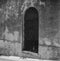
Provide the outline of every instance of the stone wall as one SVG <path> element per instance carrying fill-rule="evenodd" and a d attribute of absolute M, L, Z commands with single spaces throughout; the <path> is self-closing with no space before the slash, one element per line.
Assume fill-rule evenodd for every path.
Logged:
<path fill-rule="evenodd" d="M 59 45 L 60 37 L 60 26 L 59 28 L 60 21 L 60 17 L 59 19 L 60 15 L 59 17 L 60 11 L 60 4 L 59 0 L 57 1 L 59 2 L 53 2 L 50 0 L 51 1 L 47 0 L 49 1 L 46 0 L 46 4 L 44 7 L 43 4 L 40 8 L 39 13 L 40 11 L 40 14 L 39 19 L 40 17 L 39 22 L 40 20 L 39 24 L 40 22 L 39 27 L 40 25 L 39 29 L 40 27 L 39 33 L 40 37 L 39 35 L 39 56 L 40 54 L 41 58 L 46 59 L 56 59 L 60 58 L 60 51 L 59 53 L 60 49 L 60 43 Z M 55 1 L 56 0 L 54 0 L 54 1 Z"/>
<path fill-rule="evenodd" d="M 21 55 L 21 51 L 22 47 L 21 49 L 22 39 L 22 25 L 21 12 L 20 10 L 21 2 L 20 0 L 6 0 L 6 3 L 5 1 L 4 5 L 2 1 L 0 1 L 1 2 L 0 13 L 0 55 L 13 55 L 16 56 L 14 55 L 19 56 Z"/>
<path fill-rule="evenodd" d="M 0 52 L 1 50 L 0 54 L 3 55 L 1 54 L 6 55 L 13 55 L 20 56 L 22 51 L 22 37 L 23 39 L 22 34 L 23 30 L 22 29 L 23 19 L 24 13 L 27 8 L 31 6 L 35 7 L 38 11 L 39 13 L 39 54 L 42 60 L 43 59 L 56 59 L 60 58 L 60 51 L 59 53 L 60 49 L 60 42 L 59 44 L 60 40 L 60 26 L 59 28 L 60 24 L 60 20 L 59 22 L 60 18 L 60 2 L 56 3 L 57 2 L 53 3 L 52 2 L 51 0 L 43 0 L 46 2 L 40 2 L 40 0 L 27 0 L 29 1 L 25 0 L 8 0 L 6 3 L 1 5 L 0 10 L 0 29 L 1 27 L 0 32 Z M 30 3 L 33 2 L 32 4 Z"/>

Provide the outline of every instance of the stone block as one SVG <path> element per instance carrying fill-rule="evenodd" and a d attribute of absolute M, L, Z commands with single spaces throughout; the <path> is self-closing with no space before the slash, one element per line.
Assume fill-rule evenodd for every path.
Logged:
<path fill-rule="evenodd" d="M 15 54 L 19 56 L 21 55 L 22 50 L 21 43 L 15 43 L 14 48 L 15 46 L 14 50 L 15 48 Z"/>
<path fill-rule="evenodd" d="M 39 39 L 39 44 L 51 45 L 52 45 L 52 43 L 50 39 L 46 38 L 41 38 L 43 39 Z"/>
<path fill-rule="evenodd" d="M 4 40 L 0 40 L 0 46 L 1 48 L 4 47 L 5 43 L 4 45 Z"/>
<path fill-rule="evenodd" d="M 51 47 L 39 46 L 39 54 L 41 57 L 41 59 L 48 59 L 52 57 L 52 55 L 53 51 L 52 51 Z"/>

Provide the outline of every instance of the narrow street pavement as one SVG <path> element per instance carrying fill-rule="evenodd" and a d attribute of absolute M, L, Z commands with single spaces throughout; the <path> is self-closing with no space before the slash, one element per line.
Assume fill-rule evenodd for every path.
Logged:
<path fill-rule="evenodd" d="M 40 59 L 42 60 L 38 59 L 34 59 L 30 58 L 25 58 L 13 56 L 1 56 L 0 59 L 0 61 L 60 61 L 58 60 L 44 60 Z"/>

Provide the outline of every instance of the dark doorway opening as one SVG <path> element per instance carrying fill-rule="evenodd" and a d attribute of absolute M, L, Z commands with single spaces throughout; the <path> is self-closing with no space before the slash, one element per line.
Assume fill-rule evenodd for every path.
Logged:
<path fill-rule="evenodd" d="M 28 51 L 36 53 L 38 53 L 38 43 L 39 29 L 39 21 L 38 12 L 36 8 L 32 7 L 31 7 L 27 9 L 24 16 L 24 44 L 23 49 L 24 51 Z"/>

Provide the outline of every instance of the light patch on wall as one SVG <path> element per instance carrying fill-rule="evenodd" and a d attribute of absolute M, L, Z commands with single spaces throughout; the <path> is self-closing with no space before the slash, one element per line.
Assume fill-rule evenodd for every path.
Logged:
<path fill-rule="evenodd" d="M 7 33 L 7 36 L 5 37 L 7 41 L 8 40 L 13 41 L 14 39 L 14 37 L 12 33 Z"/>
<path fill-rule="evenodd" d="M 19 37 L 19 33 L 20 32 L 16 31 L 14 33 L 14 40 L 17 41 Z"/>
<path fill-rule="evenodd" d="M 23 14 L 27 8 L 27 2 L 29 1 L 25 0 L 26 1 L 22 4 L 21 9 L 22 13 L 20 14 Z"/>
<path fill-rule="evenodd" d="M 60 47 L 60 29 L 59 31 L 55 36 L 53 40 L 54 47 L 55 46 Z"/>
<path fill-rule="evenodd" d="M 38 0 L 25 0 L 21 7 L 21 9 L 22 13 L 20 14 L 24 14 L 25 10 L 29 7 L 34 7 L 34 3 L 38 2 L 36 1 Z"/>
<path fill-rule="evenodd" d="M 4 35 L 6 40 L 10 40 L 13 41 L 14 39 L 13 38 L 13 34 L 9 33 L 9 32 L 7 25 L 4 33 Z"/>
<path fill-rule="evenodd" d="M 2 35 L 5 36 L 5 39 L 9 38 L 8 37 L 8 33 L 9 31 L 7 25 L 4 32 Z"/>
<path fill-rule="evenodd" d="M 40 1 L 39 4 L 39 5 L 43 5 L 45 8 L 45 2 Z"/>
<path fill-rule="evenodd" d="M 52 44 L 50 39 L 46 38 L 45 38 L 43 39 L 42 39 L 46 45 L 51 45 Z"/>
<path fill-rule="evenodd" d="M 0 40 L 0 46 L 1 48 L 4 47 L 4 40 Z"/>
<path fill-rule="evenodd" d="M 4 35 L 6 40 L 14 41 L 18 41 L 19 33 L 18 31 L 14 31 L 14 34 L 9 32 L 7 25 L 5 31 L 3 34 Z"/>

